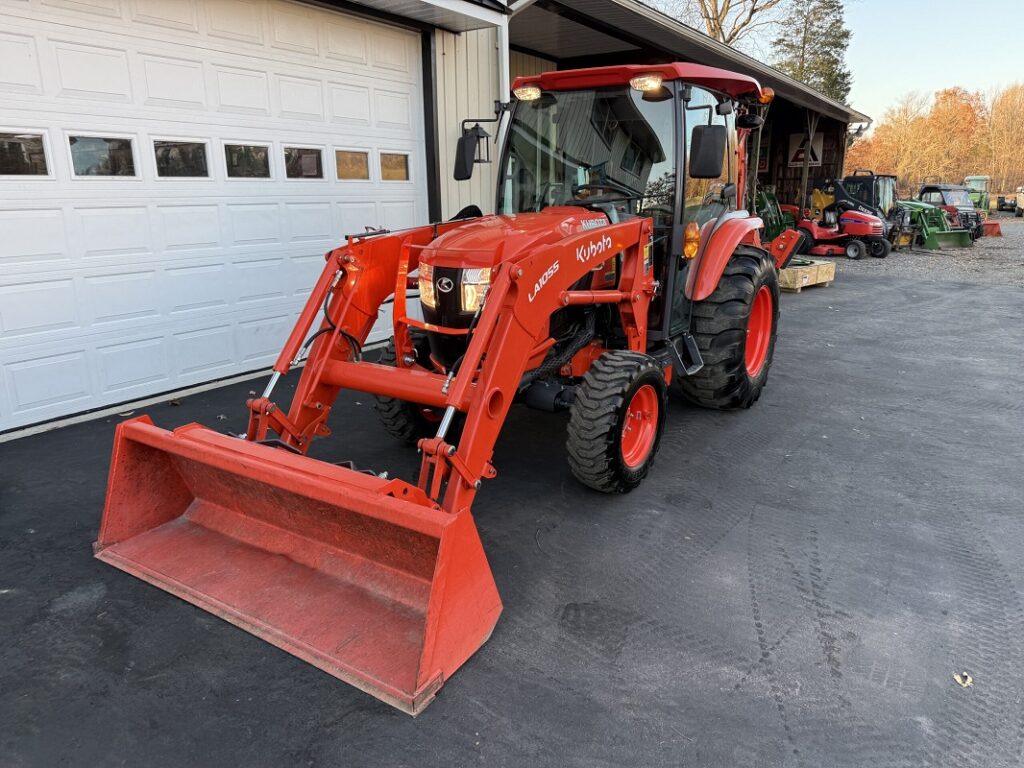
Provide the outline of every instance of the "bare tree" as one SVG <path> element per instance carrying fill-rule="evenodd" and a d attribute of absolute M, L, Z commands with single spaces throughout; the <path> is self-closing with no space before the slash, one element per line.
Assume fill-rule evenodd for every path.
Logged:
<path fill-rule="evenodd" d="M 736 46 L 741 42 L 749 42 L 750 34 L 764 28 L 779 23 L 780 13 L 790 0 L 645 0 L 648 4 L 692 27 L 701 28 L 711 37 L 730 46 Z"/>

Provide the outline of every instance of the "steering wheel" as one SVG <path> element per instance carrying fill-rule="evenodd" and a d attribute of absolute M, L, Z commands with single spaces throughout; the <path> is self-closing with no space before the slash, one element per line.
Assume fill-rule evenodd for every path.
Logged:
<path fill-rule="evenodd" d="M 607 178 L 606 180 L 600 183 L 592 183 L 573 185 L 571 189 L 574 196 L 582 191 L 597 190 L 608 190 L 619 193 L 618 195 L 613 195 L 606 193 L 585 200 L 591 200 L 598 198 L 627 199 L 641 199 L 643 195 L 627 186 Z"/>

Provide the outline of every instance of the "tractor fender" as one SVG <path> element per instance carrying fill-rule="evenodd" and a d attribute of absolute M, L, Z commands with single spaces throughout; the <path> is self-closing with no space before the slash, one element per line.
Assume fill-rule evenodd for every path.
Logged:
<path fill-rule="evenodd" d="M 694 301 L 700 301 L 707 298 L 715 290 L 728 262 L 736 249 L 741 243 L 761 247 L 758 232 L 764 225 L 760 218 L 750 216 L 744 211 L 736 211 L 728 218 L 719 219 L 718 224 L 703 241 L 701 250 L 688 274 L 685 290 L 686 297 Z"/>

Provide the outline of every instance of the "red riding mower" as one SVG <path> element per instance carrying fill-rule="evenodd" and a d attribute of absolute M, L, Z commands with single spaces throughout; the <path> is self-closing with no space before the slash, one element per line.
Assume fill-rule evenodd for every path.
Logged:
<path fill-rule="evenodd" d="M 830 179 L 816 185 L 812 193 L 812 206 L 809 217 L 805 211 L 802 217 L 796 205 L 784 207 L 797 219 L 798 230 L 805 236 L 805 244 L 800 252 L 823 256 L 843 255 L 854 260 L 859 260 L 869 253 L 876 258 L 885 258 L 892 251 L 892 244 L 886 237 L 885 224 L 881 218 L 857 209 L 857 205 L 843 189 L 841 181 Z"/>

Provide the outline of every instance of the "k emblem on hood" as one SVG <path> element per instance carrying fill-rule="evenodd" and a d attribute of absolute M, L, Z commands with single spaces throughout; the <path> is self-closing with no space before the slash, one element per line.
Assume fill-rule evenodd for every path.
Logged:
<path fill-rule="evenodd" d="M 447 277 L 441 277 L 437 282 L 437 288 L 440 292 L 445 293 L 449 293 L 453 289 L 454 285 L 453 280 Z"/>

